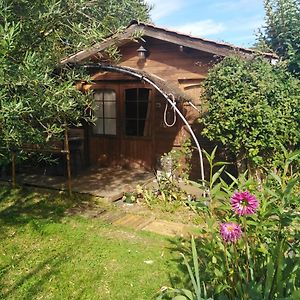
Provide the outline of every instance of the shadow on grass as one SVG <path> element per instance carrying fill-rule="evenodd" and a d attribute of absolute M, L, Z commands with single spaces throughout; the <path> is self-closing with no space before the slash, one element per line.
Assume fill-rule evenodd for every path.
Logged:
<path fill-rule="evenodd" d="M 170 274 L 169 275 L 169 281 L 171 282 L 171 286 L 174 288 L 183 288 L 181 287 L 187 288 L 191 287 L 190 277 L 189 277 L 187 268 L 184 262 L 183 258 L 180 254 L 180 253 L 184 255 L 188 260 L 189 261 L 191 261 L 192 257 L 191 250 L 191 246 L 190 239 L 186 238 L 177 238 L 175 239 L 169 239 L 170 246 L 168 248 L 171 253 L 179 253 L 176 257 L 172 259 L 172 262 L 176 264 L 180 275 L 174 274 L 176 275 Z"/>
<path fill-rule="evenodd" d="M 59 274 L 65 272 L 66 267 L 70 268 L 70 262 L 75 257 L 80 263 L 80 259 L 76 257 L 76 250 L 78 247 L 78 239 L 69 236 L 70 232 L 70 227 L 66 228 L 66 235 L 64 235 L 65 229 L 64 225 L 57 226 L 55 223 L 66 223 L 63 219 L 70 208 L 80 206 L 86 207 L 85 203 L 95 203 L 95 197 L 74 193 L 71 198 L 67 194 L 41 189 L 24 188 L 20 189 L 12 189 L 0 187 L 0 249 L 3 250 L 0 255 L 0 299 L 37 299 L 45 294 L 45 290 L 52 292 L 57 294 L 58 299 L 63 299 L 63 290 L 59 290 L 60 286 L 68 285 L 69 281 L 57 283 L 57 277 L 63 281 L 65 277 Z M 86 292 L 84 285 L 76 288 L 76 294 L 82 294 Z M 56 282 L 53 289 L 49 284 L 52 280 Z M 2 254 L 5 260 L 1 261 Z"/>
<path fill-rule="evenodd" d="M 182 255 L 179 255 L 171 260 L 176 264 L 180 275 L 175 275 L 169 274 L 169 280 L 171 283 L 173 288 L 183 288 L 193 290 L 193 286 L 189 274 L 188 269 L 184 262 Z M 192 252 L 191 242 L 191 238 L 180 238 L 176 239 L 169 239 L 170 246 L 168 247 L 169 251 L 173 253 L 175 252 L 180 253 L 184 255 L 194 274 L 194 266 Z M 195 238 L 196 247 L 198 255 L 199 270 L 200 282 L 207 284 L 210 280 L 209 276 L 208 278 L 206 272 L 207 256 L 206 258 L 207 252 L 203 248 L 203 244 L 207 239 L 204 237 L 199 236 Z M 209 289 L 209 285 L 205 287 Z"/>
<path fill-rule="evenodd" d="M 64 253 L 58 254 L 48 257 L 31 268 L 31 270 L 24 269 L 20 271 L 26 274 L 20 276 L 11 286 L 4 286 L 3 279 L 5 274 L 1 273 L 5 268 L 7 273 L 12 267 L 12 263 L 6 266 L 0 270 L 0 295 L 1 299 L 6 299 L 20 291 L 22 295 L 22 299 L 36 299 L 36 297 L 43 289 L 44 285 L 50 282 L 52 278 L 60 272 L 62 266 L 66 259 L 66 255 Z M 16 260 L 13 261 L 13 268 L 20 268 L 20 264 L 30 253 L 23 255 Z"/>
<path fill-rule="evenodd" d="M 8 264 L 1 266 L 0 267 L 0 291 L 2 287 L 1 284 L 1 280 L 6 274 L 7 273 L 8 273 L 11 267 L 11 263 L 8 263 Z M 14 265 L 15 265 L 19 264 L 22 260 L 26 258 L 29 253 L 25 253 L 25 254 L 18 256 L 18 258 L 14 258 Z"/>
<path fill-rule="evenodd" d="M 0 187 L 0 224 L 3 226 L 14 226 L 23 225 L 35 220 L 42 220 L 55 222 L 59 222 L 65 215 L 67 210 L 75 206 L 79 206 L 83 203 L 94 203 L 95 197 L 87 195 L 83 195 L 75 193 L 70 197 L 66 193 L 62 193 L 57 191 L 25 188 L 12 189 L 5 187 Z"/>

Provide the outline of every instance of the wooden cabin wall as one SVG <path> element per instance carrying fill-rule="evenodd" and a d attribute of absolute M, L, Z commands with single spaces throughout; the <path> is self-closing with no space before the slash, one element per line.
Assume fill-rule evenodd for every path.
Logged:
<path fill-rule="evenodd" d="M 136 51 L 140 46 L 138 43 L 132 42 L 120 48 L 122 57 L 121 61 L 118 65 L 141 69 L 157 76 L 177 86 L 192 99 L 193 103 L 197 107 L 198 111 L 189 104 L 185 102 L 180 109 L 190 125 L 192 125 L 195 132 L 199 134 L 200 130 L 196 123 L 203 109 L 203 102 L 201 98 L 201 94 L 203 90 L 201 86 L 207 75 L 208 71 L 216 61 L 216 57 L 211 54 L 191 49 L 183 48 L 178 45 L 173 44 L 146 37 L 146 42 L 144 47 L 150 52 L 144 64 L 140 64 Z M 172 128 L 166 127 L 163 123 L 163 113 L 164 109 L 156 109 L 156 134 L 155 140 L 156 157 L 173 149 L 179 147 L 190 137 L 190 133 L 178 116 L 176 125 Z M 166 101 L 157 91 L 156 97 L 156 101 L 160 103 L 161 107 L 164 108 Z M 209 148 L 209 142 L 199 135 L 198 139 L 205 148 Z M 199 165 L 199 160 L 196 156 L 195 161 L 196 171 L 192 173 L 198 173 Z"/>
<path fill-rule="evenodd" d="M 202 110 L 201 91 L 201 84 L 206 77 L 208 71 L 216 60 L 213 55 L 199 51 L 183 48 L 183 50 L 180 46 L 146 37 L 146 44 L 144 47 L 149 51 L 149 55 L 143 64 L 139 59 L 136 50 L 141 46 L 135 42 L 131 42 L 127 44 L 120 49 L 122 57 L 118 65 L 142 70 L 157 76 L 166 81 L 178 86 L 183 92 L 190 96 L 194 103 L 200 111 Z M 99 163 L 104 165 L 107 161 L 109 164 L 120 163 L 120 156 L 124 162 L 134 160 L 141 166 L 156 168 L 161 155 L 181 146 L 190 136 L 188 130 L 177 114 L 177 123 L 172 127 L 165 126 L 164 117 L 164 111 L 167 103 L 165 98 L 157 91 L 153 89 L 152 106 L 152 142 L 151 146 L 147 140 L 123 139 L 121 141 L 114 138 L 101 138 L 94 136 L 90 136 L 90 156 L 92 164 Z M 141 82 L 137 83 L 135 78 L 123 74 L 108 72 L 100 72 L 90 77 L 96 83 L 93 85 L 86 85 L 85 89 L 114 84 L 124 87 L 130 83 L 142 84 Z M 209 147 L 209 142 L 199 135 L 200 130 L 198 125 L 195 121 L 199 117 L 200 113 L 187 103 L 177 104 L 189 123 L 197 134 L 202 147 L 205 143 L 205 148 Z M 192 177 L 200 178 L 200 172 L 199 157 L 196 150 L 192 159 L 193 166 L 192 171 Z M 167 117 L 168 122 L 172 124 L 173 118 L 173 113 L 169 106 Z M 123 108 L 121 103 L 119 109 Z"/>
<path fill-rule="evenodd" d="M 211 54 L 181 47 L 170 43 L 157 40 L 152 38 L 146 37 L 146 42 L 144 46 L 148 51 L 148 55 L 144 64 L 141 64 L 136 51 L 140 46 L 137 42 L 132 42 L 123 46 L 120 50 L 122 57 L 119 65 L 128 67 L 137 68 L 157 76 L 177 86 L 192 99 L 199 111 L 196 110 L 187 103 L 182 105 L 181 110 L 189 124 L 193 125 L 199 116 L 202 109 L 201 93 L 202 91 L 201 84 L 205 79 L 209 70 L 216 61 L 216 58 Z M 177 115 L 177 124 L 171 128 L 165 126 L 163 119 L 163 113 L 166 101 L 157 91 L 156 96 L 156 105 L 162 108 L 156 107 L 155 116 L 156 123 L 155 136 L 155 142 L 156 156 L 169 152 L 172 148 L 180 147 L 190 135 L 186 127 Z"/>
<path fill-rule="evenodd" d="M 185 48 L 182 49 L 180 46 L 165 42 L 160 41 L 150 38 L 146 38 L 145 48 L 147 48 L 149 54 L 144 64 L 140 64 L 136 49 L 137 50 L 140 46 L 137 42 L 132 42 L 123 46 L 120 50 L 122 57 L 119 65 L 126 66 L 134 68 L 138 68 L 147 72 L 155 75 L 171 83 L 176 85 L 183 91 L 190 96 L 196 104 L 201 104 L 200 98 L 201 90 L 201 84 L 206 77 L 209 70 L 216 61 L 216 59 L 212 54 Z"/>
<path fill-rule="evenodd" d="M 154 139 L 153 127 L 155 123 L 154 106 L 154 95 L 155 91 L 151 85 L 143 83 L 140 81 L 126 75 L 115 73 L 105 72 L 101 72 L 93 75 L 92 77 L 93 83 L 85 84 L 83 88 L 85 90 L 112 89 L 116 92 L 117 104 L 116 110 L 117 118 L 117 131 L 116 135 L 104 135 L 94 134 L 91 127 L 89 128 L 88 137 L 89 160 L 90 165 L 109 166 L 138 167 L 142 167 L 149 170 L 153 168 L 155 164 Z M 149 101 L 150 123 L 151 128 L 149 128 L 151 135 L 143 137 L 126 136 L 124 131 L 125 125 L 124 126 L 125 100 L 125 90 L 129 88 L 146 88 L 150 90 Z"/>
<path fill-rule="evenodd" d="M 156 90 L 155 99 L 155 116 L 154 129 L 155 151 L 155 159 L 157 164 L 159 164 L 160 157 L 165 153 L 169 152 L 175 147 L 180 145 L 180 135 L 179 133 L 182 127 L 182 123 L 180 119 L 176 116 L 177 120 L 174 126 L 169 127 L 165 124 L 164 117 L 165 106 L 167 105 L 166 99 Z M 174 121 L 174 117 L 173 112 L 168 105 L 167 116 L 167 121 L 170 125 Z"/>

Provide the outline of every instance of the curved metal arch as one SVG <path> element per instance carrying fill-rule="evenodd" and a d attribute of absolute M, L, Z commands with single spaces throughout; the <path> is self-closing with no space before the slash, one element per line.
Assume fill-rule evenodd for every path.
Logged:
<path fill-rule="evenodd" d="M 138 78 L 148 83 L 153 86 L 156 90 L 160 92 L 171 106 L 176 112 L 182 120 L 187 127 L 196 145 L 199 155 L 200 166 L 201 178 L 203 185 L 204 183 L 204 167 L 202 151 L 198 140 L 190 125 L 186 119 L 177 107 L 176 102 L 172 99 L 174 99 L 174 95 L 170 93 L 166 94 L 160 86 L 153 80 L 142 73 L 139 73 L 139 71 L 132 68 L 116 66 L 108 65 L 104 65 L 99 63 L 97 64 L 91 64 L 83 65 L 83 67 L 90 68 L 98 68 L 102 70 L 107 71 L 122 73 Z"/>

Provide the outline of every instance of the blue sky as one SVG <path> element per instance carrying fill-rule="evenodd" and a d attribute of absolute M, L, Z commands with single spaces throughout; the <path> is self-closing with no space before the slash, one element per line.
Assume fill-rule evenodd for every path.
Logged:
<path fill-rule="evenodd" d="M 185 33 L 218 41 L 224 41 L 238 46 L 249 47 L 255 42 L 255 33 L 259 27 L 263 26 L 264 16 L 263 0 L 145 0 L 154 6 L 151 17 L 156 25 L 179 31 Z"/>

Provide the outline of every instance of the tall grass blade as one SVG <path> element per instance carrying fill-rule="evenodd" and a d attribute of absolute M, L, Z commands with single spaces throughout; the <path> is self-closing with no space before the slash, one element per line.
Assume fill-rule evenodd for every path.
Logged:
<path fill-rule="evenodd" d="M 191 240 L 192 246 L 192 252 L 194 268 L 195 275 L 196 279 L 197 289 L 195 290 L 197 299 L 200 299 L 201 297 L 201 289 L 199 273 L 199 269 L 198 256 L 196 247 L 194 237 L 192 237 L 192 242 Z"/>

